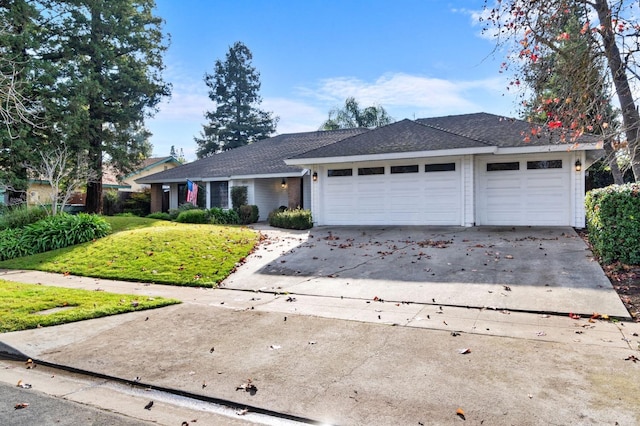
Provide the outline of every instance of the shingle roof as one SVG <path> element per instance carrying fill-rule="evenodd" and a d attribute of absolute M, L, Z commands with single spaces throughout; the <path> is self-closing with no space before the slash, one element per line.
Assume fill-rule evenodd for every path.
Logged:
<path fill-rule="evenodd" d="M 284 163 L 285 158 L 324 146 L 332 144 L 343 139 L 369 131 L 363 128 L 329 131 L 319 131 L 279 135 L 274 137 L 258 141 L 252 144 L 219 153 L 172 169 L 137 179 L 136 183 L 151 183 L 174 182 L 188 179 L 207 178 L 222 178 L 232 176 L 243 176 L 250 175 L 299 173 L 301 168 L 294 166 L 289 166 Z"/>
<path fill-rule="evenodd" d="M 435 128 L 440 129 L 487 143 L 489 145 L 501 148 L 527 146 L 536 146 L 568 143 L 561 141 L 559 132 L 553 132 L 543 129 L 535 136 L 531 135 L 532 124 L 526 121 L 487 113 L 475 113 L 471 114 L 455 115 L 440 117 L 418 119 L 417 122 Z M 581 138 L 588 142 L 596 142 L 593 137 L 587 135 Z M 524 142 L 525 136 L 530 136 L 530 141 Z"/>
<path fill-rule="evenodd" d="M 406 119 L 375 129 L 368 132 L 350 137 L 337 143 L 300 154 L 288 158 L 318 158 L 396 153 L 451 149 L 478 148 L 485 148 L 491 145 L 482 141 L 460 135 L 413 121 Z"/>

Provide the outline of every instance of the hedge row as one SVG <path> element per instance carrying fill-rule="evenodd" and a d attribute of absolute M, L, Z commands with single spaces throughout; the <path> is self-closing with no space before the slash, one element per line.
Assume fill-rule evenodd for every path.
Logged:
<path fill-rule="evenodd" d="M 587 227 L 589 234 L 589 238 L 595 252 L 601 257 L 604 262 L 609 263 L 617 261 L 628 264 L 640 264 L 640 182 L 622 185 L 614 185 L 607 187 L 593 190 L 588 192 L 586 198 L 586 209 Z"/>
<path fill-rule="evenodd" d="M 313 227 L 312 216 L 310 210 L 296 209 L 291 210 L 281 208 L 271 212 L 268 218 L 269 225 L 280 228 L 291 229 L 299 229 L 297 230 L 309 229 Z"/>

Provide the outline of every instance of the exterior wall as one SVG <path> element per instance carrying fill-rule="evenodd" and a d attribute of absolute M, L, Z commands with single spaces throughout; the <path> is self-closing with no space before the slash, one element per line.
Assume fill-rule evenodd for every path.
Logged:
<path fill-rule="evenodd" d="M 461 161 L 462 172 L 463 204 L 463 225 L 467 227 L 474 226 L 475 222 L 475 196 L 474 173 L 475 173 L 474 166 L 474 155 L 465 155 Z"/>
<path fill-rule="evenodd" d="M 302 201 L 301 197 L 302 183 L 302 178 L 287 178 L 287 187 L 288 201 L 287 205 L 289 209 L 295 209 L 301 207 Z"/>
<path fill-rule="evenodd" d="M 162 211 L 163 189 L 162 184 L 151 184 L 151 193 L 150 212 L 153 213 Z"/>
<path fill-rule="evenodd" d="M 306 174 L 302 177 L 303 193 L 302 208 L 307 210 L 311 208 L 311 190 L 312 184 L 311 186 L 312 180 L 310 174 Z"/>
<path fill-rule="evenodd" d="M 170 186 L 169 208 L 170 209 L 177 209 L 178 207 L 178 184 L 173 182 Z"/>
<path fill-rule="evenodd" d="M 572 174 L 571 187 L 573 195 L 572 200 L 572 210 L 574 213 L 572 226 L 579 228 L 584 228 L 586 224 L 585 191 L 586 155 L 584 151 L 575 152 L 571 166 L 573 171 Z M 580 161 L 582 165 L 581 171 L 575 171 L 575 165 L 576 159 Z"/>
<path fill-rule="evenodd" d="M 50 184 L 35 183 L 31 183 L 28 188 L 27 193 L 27 202 L 29 205 L 52 204 L 52 190 Z"/>
<path fill-rule="evenodd" d="M 267 179 L 255 179 L 254 184 L 254 191 L 253 204 L 257 205 L 259 210 L 259 220 L 263 221 L 267 219 L 269 213 L 282 205 L 288 205 L 288 195 L 287 188 L 281 188 L 281 178 L 269 178 Z"/>

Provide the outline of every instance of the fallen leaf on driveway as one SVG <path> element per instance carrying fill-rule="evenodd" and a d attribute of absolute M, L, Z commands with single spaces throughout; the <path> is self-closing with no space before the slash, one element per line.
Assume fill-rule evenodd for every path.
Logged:
<path fill-rule="evenodd" d="M 471 353 L 471 349 L 469 348 L 462 348 L 464 349 L 459 349 L 458 352 L 460 354 L 467 354 Z"/>
<path fill-rule="evenodd" d="M 538 331 L 536 334 L 537 336 L 542 337 L 542 336 L 546 336 L 546 333 L 543 331 Z"/>
<path fill-rule="evenodd" d="M 505 259 L 513 259 L 513 256 L 511 255 L 507 255 L 506 254 Z"/>
<path fill-rule="evenodd" d="M 15 404 L 14 408 L 17 409 L 23 409 L 28 407 L 29 405 L 29 403 L 23 403 L 25 402 L 21 403 Z"/>
<path fill-rule="evenodd" d="M 503 287 L 505 291 L 511 291 L 511 288 L 508 286 L 504 285 Z"/>
<path fill-rule="evenodd" d="M 240 385 L 241 386 L 236 387 L 236 391 L 241 390 L 243 390 L 250 393 L 251 395 L 255 395 L 257 391 L 257 387 L 252 383 L 252 379 L 247 379 L 247 382 Z"/>
<path fill-rule="evenodd" d="M 465 414 L 463 410 L 460 408 L 459 407 L 456 411 L 456 415 L 462 419 L 462 420 L 466 420 Z"/>
<path fill-rule="evenodd" d="M 569 313 L 569 317 L 572 319 L 573 319 L 577 320 L 581 318 L 580 315 L 571 313 Z"/>
<path fill-rule="evenodd" d="M 625 358 L 625 360 L 629 360 L 635 363 L 640 360 L 640 359 L 639 359 L 634 355 L 630 355 L 629 357 Z"/>

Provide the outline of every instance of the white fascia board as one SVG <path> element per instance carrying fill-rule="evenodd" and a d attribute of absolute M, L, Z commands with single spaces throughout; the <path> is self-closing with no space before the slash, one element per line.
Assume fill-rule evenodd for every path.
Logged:
<path fill-rule="evenodd" d="M 227 178 L 204 179 L 205 181 L 210 180 L 229 180 L 252 179 L 279 178 L 298 177 L 302 177 L 310 171 L 307 169 L 302 169 L 298 172 L 277 173 L 269 174 L 263 174 L 241 175 L 233 175 Z"/>
<path fill-rule="evenodd" d="M 183 178 L 163 179 L 159 179 L 151 181 L 146 181 L 141 184 L 163 184 L 180 183 L 184 183 L 188 180 L 195 181 L 203 181 L 203 178 L 195 177 L 191 177 L 187 178 Z M 139 184 L 138 180 L 133 181 Z"/>
<path fill-rule="evenodd" d="M 557 152 L 585 151 L 602 149 L 602 142 L 597 143 L 584 143 L 568 144 L 554 145 L 532 146 L 498 148 L 495 153 L 496 155 L 505 154 L 523 154 L 534 153 Z"/>
<path fill-rule="evenodd" d="M 497 147 L 489 146 L 490 147 L 472 148 L 468 148 L 407 152 L 362 155 L 315 158 L 293 159 L 286 159 L 284 160 L 287 165 L 298 165 L 305 166 L 321 164 L 328 164 L 358 162 L 378 161 L 402 159 L 409 159 L 435 157 L 455 156 L 475 154 L 490 154 L 496 152 Z"/>

